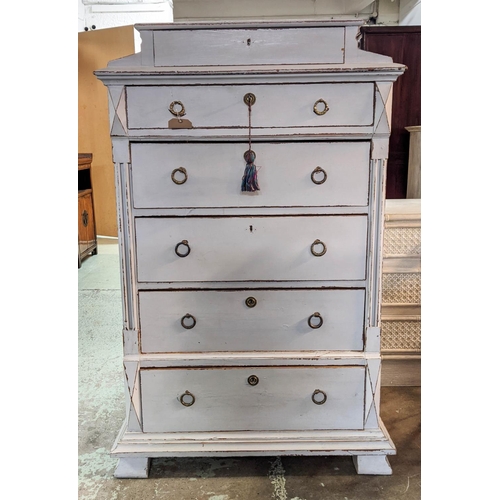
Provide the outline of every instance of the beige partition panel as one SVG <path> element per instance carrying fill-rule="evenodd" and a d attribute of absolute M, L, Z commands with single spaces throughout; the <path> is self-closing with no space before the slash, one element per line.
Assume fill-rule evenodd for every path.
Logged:
<path fill-rule="evenodd" d="M 112 158 L 109 125 L 107 89 L 94 75 L 94 70 L 104 67 L 109 60 L 119 58 L 134 53 L 134 31 L 133 26 L 127 26 L 78 33 L 78 153 L 92 153 L 93 160 L 91 173 L 94 193 L 95 216 L 97 235 L 117 237 L 116 204 L 115 198 L 114 169 Z"/>
<path fill-rule="evenodd" d="M 383 360 L 382 367 L 382 385 L 420 385 L 421 345 L 421 199 L 392 199 L 386 201 L 382 290 L 382 315 L 381 348 Z"/>

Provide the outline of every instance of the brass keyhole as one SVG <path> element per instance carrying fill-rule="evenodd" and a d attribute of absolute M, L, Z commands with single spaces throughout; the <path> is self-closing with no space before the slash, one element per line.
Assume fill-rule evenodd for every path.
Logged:
<path fill-rule="evenodd" d="M 246 306 L 250 308 L 252 308 L 256 306 L 257 302 L 257 300 L 253 297 L 248 297 L 245 301 Z"/>
<path fill-rule="evenodd" d="M 248 93 L 244 96 L 243 100 L 247 106 L 252 106 L 256 101 L 256 96 L 252 93 Z"/>
<path fill-rule="evenodd" d="M 89 220 L 88 219 L 88 213 L 85 209 L 82 214 L 82 222 L 85 228 L 86 226 L 87 228 Z"/>

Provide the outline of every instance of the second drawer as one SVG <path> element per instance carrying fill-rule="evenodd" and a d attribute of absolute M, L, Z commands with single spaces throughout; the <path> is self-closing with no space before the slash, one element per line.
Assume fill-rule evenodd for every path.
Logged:
<path fill-rule="evenodd" d="M 252 193 L 241 193 L 241 181 L 245 167 L 244 153 L 248 150 L 248 144 L 234 143 L 131 143 L 134 208 L 206 207 L 355 206 L 368 206 L 370 142 L 303 142 L 297 143 L 255 143 L 252 148 L 256 154 L 260 191 Z"/>
<path fill-rule="evenodd" d="M 285 351 L 308 350 L 363 350 L 363 326 L 365 293 L 363 289 L 341 290 L 334 289 L 318 290 L 304 290 L 171 291 L 145 291 L 139 293 L 141 336 L 141 349 L 144 353 L 167 352 L 232 351 Z"/>

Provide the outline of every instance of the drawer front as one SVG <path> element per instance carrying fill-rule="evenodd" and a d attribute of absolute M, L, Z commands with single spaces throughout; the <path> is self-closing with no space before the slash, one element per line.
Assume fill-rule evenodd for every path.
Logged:
<path fill-rule="evenodd" d="M 187 291 L 148 291 L 139 293 L 141 348 L 144 353 L 177 352 L 236 351 L 286 351 L 309 350 L 363 350 L 364 290 L 310 290 Z"/>
<path fill-rule="evenodd" d="M 280 64 L 321 64 L 342 63 L 344 59 L 345 31 L 343 27 L 328 28 L 320 27 L 313 27 L 299 28 L 261 29 L 205 29 L 201 30 L 185 29 L 167 30 L 154 32 L 154 66 L 186 66 Z"/>
<path fill-rule="evenodd" d="M 251 113 L 252 129 L 280 127 L 284 128 L 303 127 L 368 126 L 373 124 L 374 106 L 374 83 L 339 83 L 337 84 L 292 84 L 237 86 L 127 86 L 127 116 L 129 129 L 160 129 L 169 128 L 168 122 L 175 116 L 168 110 L 174 101 L 182 102 L 185 112 L 183 119 L 190 120 L 194 128 L 208 129 L 229 128 L 249 128 L 248 107 L 243 100 L 246 93 L 252 93 L 257 97 Z M 325 101 L 329 109 L 325 114 L 315 114 L 314 104 L 321 99 Z M 317 110 L 321 113 L 324 109 L 324 104 L 317 104 Z M 181 110 L 180 105 L 175 105 L 174 111 Z M 189 129 L 183 129 L 182 133 L 189 133 Z"/>
<path fill-rule="evenodd" d="M 143 427 L 144 432 L 214 431 L 267 430 L 363 429 L 363 418 L 365 367 L 306 367 L 284 368 L 278 367 L 173 369 L 147 369 L 140 372 L 142 393 Z M 257 377 L 259 383 L 251 385 L 249 380 L 251 376 Z M 319 404 L 326 398 L 322 405 L 313 403 L 313 395 Z M 315 390 L 323 391 L 314 395 Z"/>
<path fill-rule="evenodd" d="M 284 281 L 365 280 L 367 230 L 367 217 L 363 215 L 356 216 L 270 217 L 177 217 L 135 218 L 137 248 L 138 282 L 211 281 Z M 314 244 L 317 239 L 323 242 Z"/>
<path fill-rule="evenodd" d="M 260 191 L 253 193 L 242 193 L 240 189 L 245 166 L 244 153 L 248 148 L 248 144 L 238 143 L 185 144 L 171 143 L 135 143 L 131 145 L 134 204 L 136 208 L 263 206 L 367 206 L 368 198 L 370 142 L 301 143 L 253 143 L 252 148 L 256 154 Z M 325 171 L 312 174 L 317 167 Z"/>

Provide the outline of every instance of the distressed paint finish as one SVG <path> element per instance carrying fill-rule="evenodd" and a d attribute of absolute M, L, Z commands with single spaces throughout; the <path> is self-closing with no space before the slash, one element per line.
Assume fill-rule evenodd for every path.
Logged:
<path fill-rule="evenodd" d="M 361 21 L 280 22 L 137 25 L 143 39 L 142 52 L 116 61 L 95 73 L 110 90 L 110 125 L 116 174 L 124 323 L 124 368 L 127 416 L 111 452 L 121 459 L 116 477 L 146 477 L 150 458 L 174 456 L 315 455 L 352 455 L 359 474 L 390 474 L 387 457 L 396 450 L 380 419 L 380 303 L 384 194 L 393 83 L 405 68 L 388 58 L 359 50 L 356 38 Z M 248 145 L 248 110 L 242 98 L 249 91 L 258 97 L 252 108 L 252 148 L 256 152 L 262 191 L 250 196 L 237 191 L 243 172 L 242 154 Z M 180 101 L 193 128 L 168 128 L 173 117 L 168 108 L 173 101 Z M 312 183 L 311 171 L 319 165 L 328 174 L 324 184 Z M 325 255 L 314 256 L 310 248 L 317 238 L 325 244 Z M 185 183 L 172 182 L 172 171 L 183 168 L 187 174 Z M 322 98 L 328 105 L 327 113 L 314 113 L 314 105 Z M 306 325 L 309 317 L 324 320 L 319 329 Z M 197 321 L 193 328 L 182 326 L 182 318 Z M 254 308 L 244 304 L 249 295 L 258 300 Z M 186 241 L 179 248 L 188 256 L 175 255 L 176 244 Z M 321 254 L 321 243 L 313 249 Z M 252 374 L 259 383 L 250 384 Z"/>

